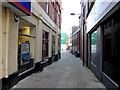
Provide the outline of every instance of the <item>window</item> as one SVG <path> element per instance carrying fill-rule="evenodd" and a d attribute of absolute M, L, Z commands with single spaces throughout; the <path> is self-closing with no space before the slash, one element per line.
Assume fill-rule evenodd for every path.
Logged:
<path fill-rule="evenodd" d="M 60 43 L 61 39 L 59 37 L 58 40 L 58 53 L 60 53 L 61 44 Z"/>
<path fill-rule="evenodd" d="M 120 77 L 119 79 L 120 73 L 120 59 L 119 61 L 120 52 L 119 54 L 120 48 L 120 35 L 119 24 L 120 20 L 118 18 L 120 14 L 120 13 L 116 13 L 114 17 L 114 15 L 109 18 L 108 17 L 108 21 L 107 19 L 103 25 L 104 27 L 104 36 L 103 40 L 104 40 L 103 46 L 104 44 L 103 55 L 103 64 L 102 68 L 103 72 L 117 84 L 120 86 Z M 109 34 L 108 32 L 109 30 Z"/>
<path fill-rule="evenodd" d="M 49 7 L 48 0 L 46 0 L 46 13 L 49 13 Z"/>
<path fill-rule="evenodd" d="M 52 19 L 54 22 L 54 5 L 53 3 L 52 12 Z"/>
<path fill-rule="evenodd" d="M 34 53 L 34 46 L 35 40 L 34 33 L 35 31 L 34 30 L 30 30 L 30 27 L 23 27 L 25 26 L 19 28 L 18 39 L 18 66 L 19 72 L 21 72 L 25 71 L 25 70 L 30 68 L 33 67 Z"/>
<path fill-rule="evenodd" d="M 55 37 L 56 36 L 52 35 L 52 56 L 56 55 L 55 54 Z"/>
<path fill-rule="evenodd" d="M 97 45 L 97 41 L 96 43 L 97 39 L 97 31 L 94 31 L 91 35 L 91 59 L 92 63 L 96 65 L 96 57 Z"/>
<path fill-rule="evenodd" d="M 42 49 L 42 54 L 43 60 L 47 58 L 48 58 L 48 41 L 49 43 L 48 36 L 49 36 L 48 32 L 47 32 L 43 30 L 43 41 L 41 42 L 43 42 L 42 46 L 43 44 Z"/>

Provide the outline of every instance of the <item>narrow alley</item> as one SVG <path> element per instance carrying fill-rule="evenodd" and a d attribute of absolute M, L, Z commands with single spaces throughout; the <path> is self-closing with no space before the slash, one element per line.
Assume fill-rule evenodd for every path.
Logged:
<path fill-rule="evenodd" d="M 77 58 L 68 51 L 64 52 L 62 52 L 61 59 L 46 67 L 42 72 L 38 72 L 33 74 L 22 80 L 16 85 L 12 88 L 105 88 L 105 87 L 95 76 L 90 70 L 82 65 L 82 60 L 81 62 L 80 58 Z"/>

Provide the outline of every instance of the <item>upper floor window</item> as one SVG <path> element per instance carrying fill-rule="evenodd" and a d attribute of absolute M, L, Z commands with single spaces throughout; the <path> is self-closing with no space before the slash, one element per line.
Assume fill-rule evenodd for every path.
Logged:
<path fill-rule="evenodd" d="M 48 5 L 48 0 L 46 0 L 46 13 L 50 12 L 49 11 L 49 5 L 48 7 L 49 3 Z"/>
<path fill-rule="evenodd" d="M 54 5 L 53 3 L 52 14 L 52 19 L 54 22 Z"/>

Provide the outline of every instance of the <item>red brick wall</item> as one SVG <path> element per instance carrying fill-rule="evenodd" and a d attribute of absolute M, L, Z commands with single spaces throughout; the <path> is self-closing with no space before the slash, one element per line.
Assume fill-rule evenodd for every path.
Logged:
<path fill-rule="evenodd" d="M 73 38 L 72 41 L 72 47 L 76 47 L 78 49 L 73 51 L 73 52 L 78 51 L 80 52 L 80 31 L 79 31 L 71 37 Z M 77 37 L 77 38 L 76 39 L 76 37 Z"/>
<path fill-rule="evenodd" d="M 46 2 L 38 2 L 38 4 L 42 7 L 45 12 L 46 10 Z"/>
<path fill-rule="evenodd" d="M 48 5 L 49 8 L 48 9 L 48 14 L 51 19 L 52 19 L 53 8 L 54 10 L 54 17 L 53 15 L 54 19 L 53 20 L 56 25 L 61 29 L 61 5 L 60 7 L 61 3 L 59 2 L 60 3 L 56 2 L 50 2 L 49 0 Z M 45 12 L 46 12 L 46 2 L 38 2 L 38 4 L 42 7 Z"/>
<path fill-rule="evenodd" d="M 49 10 L 48 14 L 52 20 L 52 12 L 53 6 L 52 2 L 47 3 L 49 4 Z"/>

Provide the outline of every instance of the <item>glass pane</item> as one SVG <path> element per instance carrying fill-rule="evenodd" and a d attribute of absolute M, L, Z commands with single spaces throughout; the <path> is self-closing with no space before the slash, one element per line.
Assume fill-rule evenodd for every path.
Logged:
<path fill-rule="evenodd" d="M 96 44 L 97 36 L 97 31 L 96 31 L 92 33 L 91 36 L 91 60 L 95 65 L 96 61 L 95 63 L 96 59 L 96 53 L 97 47 L 96 49 L 97 43 Z"/>
<path fill-rule="evenodd" d="M 43 39 L 42 44 L 43 42 L 42 46 L 43 44 L 42 49 L 42 55 L 43 59 L 49 58 L 48 57 L 48 41 L 49 43 L 48 36 L 49 36 L 48 32 L 44 31 L 43 32 Z"/>
<path fill-rule="evenodd" d="M 30 68 L 33 67 L 34 52 L 34 46 L 35 48 L 34 44 L 34 40 L 35 42 L 34 38 L 29 37 L 20 35 L 18 35 L 18 60 L 19 68 L 20 72 L 26 71 L 25 70 Z"/>
<path fill-rule="evenodd" d="M 58 39 L 58 53 L 60 53 L 60 48 L 61 46 L 60 41 L 61 41 L 59 37 Z"/>
<path fill-rule="evenodd" d="M 24 36 L 19 35 L 18 43 L 19 45 L 18 52 L 19 50 L 18 54 L 19 52 L 20 56 L 19 58 L 21 59 L 21 65 L 25 63 L 23 62 L 28 62 L 30 58 L 31 59 L 34 58 L 34 38 L 32 38 Z"/>
<path fill-rule="evenodd" d="M 55 36 L 52 36 L 52 56 L 56 55 L 55 54 Z"/>
<path fill-rule="evenodd" d="M 19 33 L 25 34 L 26 35 L 30 35 L 31 31 L 30 33 L 30 27 L 22 27 L 19 29 Z"/>

